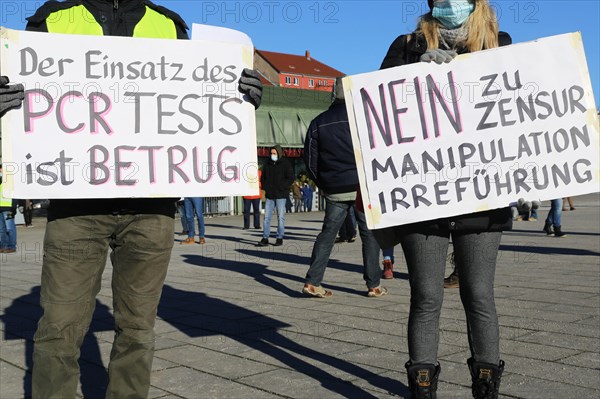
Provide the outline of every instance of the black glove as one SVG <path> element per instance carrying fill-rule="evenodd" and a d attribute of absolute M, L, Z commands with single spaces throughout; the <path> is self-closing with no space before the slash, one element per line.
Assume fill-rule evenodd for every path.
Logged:
<path fill-rule="evenodd" d="M 24 86 L 21 84 L 12 85 L 8 85 L 9 79 L 5 76 L 0 76 L 0 117 L 5 114 L 7 110 L 20 106 L 24 97 Z"/>
<path fill-rule="evenodd" d="M 453 50 L 433 49 L 425 52 L 420 58 L 420 62 L 434 62 L 438 64 L 447 63 L 451 61 L 457 56 L 457 52 Z"/>
<path fill-rule="evenodd" d="M 244 68 L 238 83 L 240 91 L 248 96 L 255 107 L 256 110 L 259 107 L 261 103 L 263 86 L 258 73 L 254 69 Z"/>

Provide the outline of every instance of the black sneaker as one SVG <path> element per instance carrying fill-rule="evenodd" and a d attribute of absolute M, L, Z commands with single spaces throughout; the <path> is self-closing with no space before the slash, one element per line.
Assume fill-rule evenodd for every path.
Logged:
<path fill-rule="evenodd" d="M 553 235 L 554 233 L 550 224 L 549 223 L 545 223 L 544 228 L 543 226 L 543 231 L 548 235 Z"/>
<path fill-rule="evenodd" d="M 260 247 L 268 246 L 269 244 L 269 242 L 267 238 L 262 238 L 260 242 L 256 245 Z"/>
<path fill-rule="evenodd" d="M 557 237 L 564 237 L 566 236 L 566 232 L 565 234 L 561 229 L 561 226 L 555 226 L 554 231 L 554 236 Z"/>
<path fill-rule="evenodd" d="M 277 238 L 275 244 L 273 245 L 278 246 L 282 246 L 283 244 L 283 239 L 279 238 Z"/>

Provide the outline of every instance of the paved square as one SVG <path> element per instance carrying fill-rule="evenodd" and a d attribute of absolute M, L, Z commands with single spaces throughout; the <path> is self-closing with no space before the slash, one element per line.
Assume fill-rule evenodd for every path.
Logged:
<path fill-rule="evenodd" d="M 286 214 L 286 238 L 282 247 L 254 247 L 261 237 L 260 230 L 242 230 L 242 216 L 207 218 L 207 244 L 179 246 L 184 236 L 176 235 L 168 276 L 164 288 L 156 327 L 157 343 L 150 394 L 151 398 L 375 398 L 408 397 L 404 367 L 407 357 L 406 327 L 410 294 L 401 248 L 396 246 L 395 279 L 383 281 L 391 293 L 383 298 L 367 298 L 362 274 L 360 241 L 335 245 L 323 284 L 335 294 L 329 299 L 304 298 L 300 293 L 316 235 L 320 232 L 323 212 Z M 501 329 L 501 356 L 507 363 L 501 386 L 502 398 L 577 399 L 600 398 L 600 194 L 574 197 L 576 211 L 563 212 L 563 229 L 569 235 L 562 238 L 548 237 L 541 230 L 550 202 L 544 202 L 538 222 L 515 222 L 513 231 L 503 235 L 496 276 L 496 299 Z M 45 220 L 36 217 L 33 228 L 18 227 L 18 253 L 0 255 L 0 299 L 2 339 L 0 350 L 0 399 L 23 398 L 31 393 L 32 337 L 41 312 L 38 306 Z M 465 360 L 469 357 L 464 316 L 457 289 L 446 289 L 442 316 L 439 355 L 442 368 L 439 398 L 470 398 L 470 379 Z M 80 395 L 90 398 L 103 397 L 113 326 L 110 281 L 112 269 L 107 265 L 91 329 L 82 348 L 82 370 Z"/>

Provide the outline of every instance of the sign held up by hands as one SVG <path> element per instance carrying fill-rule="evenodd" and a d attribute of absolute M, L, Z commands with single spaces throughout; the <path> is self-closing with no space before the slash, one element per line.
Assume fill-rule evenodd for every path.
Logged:
<path fill-rule="evenodd" d="M 600 184 L 600 135 L 598 117 L 580 34 L 575 33 L 551 37 L 532 42 L 459 56 L 449 64 L 420 63 L 344 78 L 344 87 L 367 220 L 370 228 L 381 228 L 505 207 L 520 198 L 545 200 L 596 192 Z"/>
<path fill-rule="evenodd" d="M 175 40 L 85 36 L 16 31 L 1 28 L 1 74 L 9 76 L 12 82 L 25 84 L 25 97 L 21 108 L 7 113 L 2 119 L 3 164 L 5 177 L 4 192 L 15 198 L 83 198 L 203 196 L 252 194 L 258 191 L 254 108 L 238 89 L 238 81 L 244 67 L 252 68 L 253 51 L 251 43 L 222 42 L 207 40 Z"/>

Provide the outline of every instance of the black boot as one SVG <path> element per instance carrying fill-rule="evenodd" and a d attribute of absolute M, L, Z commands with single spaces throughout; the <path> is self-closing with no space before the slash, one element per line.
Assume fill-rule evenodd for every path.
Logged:
<path fill-rule="evenodd" d="M 472 390 L 473 398 L 478 399 L 498 399 L 500 382 L 505 363 L 501 359 L 498 366 L 490 363 L 475 362 L 473 358 L 469 358 L 467 362 L 469 367 L 472 378 Z"/>
<path fill-rule="evenodd" d="M 557 237 L 562 237 L 566 236 L 566 233 L 562 232 L 561 227 L 562 226 L 554 226 L 554 236 Z"/>
<path fill-rule="evenodd" d="M 405 365 L 407 372 L 409 387 L 412 395 L 412 399 L 437 399 L 437 394 L 436 396 L 438 378 L 440 373 L 440 367 L 439 362 L 437 365 L 431 364 L 413 364 L 408 361 Z"/>
<path fill-rule="evenodd" d="M 551 227 L 551 224 L 550 224 L 546 222 L 543 228 L 543 231 L 548 235 L 550 235 L 554 234 Z"/>

